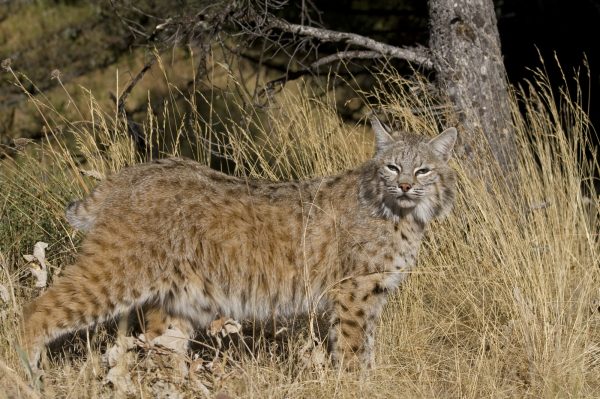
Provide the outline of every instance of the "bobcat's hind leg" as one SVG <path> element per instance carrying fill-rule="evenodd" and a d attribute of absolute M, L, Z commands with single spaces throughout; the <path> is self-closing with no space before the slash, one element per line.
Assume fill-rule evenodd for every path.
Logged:
<path fill-rule="evenodd" d="M 153 304 L 145 304 L 139 317 L 141 317 L 140 323 L 143 333 L 138 337 L 152 348 L 154 345 L 166 348 L 174 353 L 168 356 L 160 355 L 162 362 L 166 362 L 175 370 L 179 370 L 182 376 L 187 376 L 189 371 L 188 366 L 188 353 L 190 340 L 193 336 L 194 330 L 193 325 L 188 319 L 171 314 L 157 303 Z M 148 352 L 149 356 L 152 351 Z"/>
<path fill-rule="evenodd" d="M 194 330 L 193 324 L 186 318 L 173 315 L 167 311 L 157 303 L 155 304 L 147 304 L 143 306 L 142 310 L 140 323 L 142 328 L 143 334 L 140 338 L 150 344 L 154 344 L 162 346 L 172 350 L 177 353 L 185 355 L 189 348 L 189 340 L 193 338 Z"/>
<path fill-rule="evenodd" d="M 102 257 L 87 256 L 82 258 L 75 264 L 71 266 L 41 295 L 25 307 L 22 334 L 22 341 L 32 369 L 36 369 L 42 352 L 46 344 L 64 334 L 73 332 L 103 321 L 122 313 L 157 296 L 156 292 L 132 281 L 118 264 L 112 264 L 111 274 L 106 272 L 108 265 Z"/>

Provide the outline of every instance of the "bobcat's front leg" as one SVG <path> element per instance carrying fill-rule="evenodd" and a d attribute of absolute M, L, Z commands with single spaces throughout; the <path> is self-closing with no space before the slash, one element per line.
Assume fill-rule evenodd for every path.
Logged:
<path fill-rule="evenodd" d="M 342 282 L 333 294 L 333 312 L 329 334 L 329 346 L 333 361 L 336 366 L 352 370 L 370 368 L 374 366 L 374 336 L 380 314 L 386 299 L 386 291 L 380 283 L 381 278 L 375 275 L 351 278 Z"/>

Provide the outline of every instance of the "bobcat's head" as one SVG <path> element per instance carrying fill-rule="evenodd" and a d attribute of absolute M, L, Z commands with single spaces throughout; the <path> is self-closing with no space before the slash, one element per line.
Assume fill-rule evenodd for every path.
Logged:
<path fill-rule="evenodd" d="M 367 181 L 363 181 L 362 197 L 371 202 L 375 201 L 380 203 L 375 204 L 379 214 L 387 218 L 399 218 L 411 213 L 421 222 L 426 223 L 433 218 L 447 214 L 452 209 L 455 187 L 455 173 L 448 165 L 457 136 L 456 128 L 449 128 L 433 139 L 413 133 L 395 132 L 388 132 L 374 115 L 371 120 L 376 140 L 376 152 L 371 164 L 377 169 Z"/>

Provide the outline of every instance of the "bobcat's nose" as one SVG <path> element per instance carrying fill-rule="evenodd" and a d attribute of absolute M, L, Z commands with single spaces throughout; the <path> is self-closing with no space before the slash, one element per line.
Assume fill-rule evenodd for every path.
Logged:
<path fill-rule="evenodd" d="M 401 183 L 397 186 L 404 192 L 408 192 L 411 188 L 411 185 L 407 183 Z"/>

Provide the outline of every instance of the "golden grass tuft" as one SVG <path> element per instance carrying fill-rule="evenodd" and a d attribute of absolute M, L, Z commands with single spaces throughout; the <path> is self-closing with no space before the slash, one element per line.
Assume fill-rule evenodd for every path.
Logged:
<path fill-rule="evenodd" d="M 235 345 L 221 356 L 213 372 L 201 372 L 195 377 L 207 386 L 211 395 L 224 391 L 231 397 L 289 398 L 438 397 L 594 397 L 600 395 L 600 310 L 598 225 L 600 205 L 590 179 L 599 172 L 596 162 L 583 156 L 590 149 L 588 120 L 577 95 L 572 99 L 565 90 L 554 94 L 542 73 L 534 82 L 514 96 L 515 131 L 518 139 L 518 168 L 509 176 L 498 171 L 491 157 L 484 155 L 472 161 L 453 160 L 459 175 L 459 193 L 454 211 L 447 219 L 433 224 L 422 247 L 418 270 L 388 303 L 381 321 L 377 341 L 377 367 L 368 373 L 351 374 L 308 366 L 300 360 L 298 336 L 290 336 L 282 342 L 263 342 L 254 353 Z M 46 253 L 55 273 L 73 258 L 79 238 L 63 221 L 62 211 L 67 201 L 85 194 L 95 183 L 93 178 L 81 175 L 80 169 L 104 175 L 141 160 L 114 111 L 101 110 L 90 93 L 86 120 L 66 121 L 48 105 L 32 99 L 46 118 L 48 139 L 0 165 L 0 242 L 1 284 L 8 288 L 10 299 L 0 305 L 0 358 L 26 381 L 13 345 L 18 341 L 19 318 L 23 304 L 36 294 L 21 257 L 40 239 L 51 244 Z M 231 173 L 276 179 L 296 178 L 335 173 L 354 166 L 369 156 L 372 141 L 364 126 L 346 126 L 338 117 L 328 97 L 311 94 L 308 84 L 281 91 L 267 109 L 249 107 L 240 96 L 231 108 L 217 112 L 206 93 L 190 99 L 186 124 L 151 114 L 144 127 L 148 133 L 171 127 L 169 143 L 158 142 L 155 132 L 151 141 L 160 149 L 159 156 L 190 154 L 200 161 L 232 166 Z M 101 384 L 107 370 L 101 363 L 97 342 L 88 351 L 80 340 L 85 356 L 60 357 L 46 364 L 45 393 L 48 397 L 94 397 L 111 395 L 111 388 Z M 447 109 L 421 93 L 426 93 L 419 81 L 406 81 L 386 75 L 386 88 L 375 99 L 403 128 L 435 135 Z M 137 396 L 152 396 L 158 380 L 169 378 L 170 368 L 159 368 L 149 372 L 136 364 L 132 373 Z M 206 391 L 186 380 L 172 386 L 186 396 L 200 396 Z M 193 111 L 195 107 L 209 110 L 201 114 Z M 227 82 L 235 94 L 235 81 Z"/>

